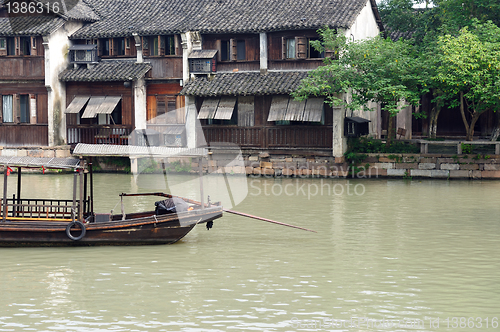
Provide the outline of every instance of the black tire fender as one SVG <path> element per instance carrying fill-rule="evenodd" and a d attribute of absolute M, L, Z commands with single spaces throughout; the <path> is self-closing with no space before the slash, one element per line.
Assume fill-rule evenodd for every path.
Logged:
<path fill-rule="evenodd" d="M 82 222 L 78 221 L 73 221 L 69 223 L 66 228 L 66 234 L 68 237 L 70 239 L 74 241 L 78 241 L 82 239 L 86 234 L 86 228 L 84 224 Z M 81 232 L 79 236 L 75 236 L 71 234 L 71 228 L 76 225 L 80 227 L 81 231 Z"/>

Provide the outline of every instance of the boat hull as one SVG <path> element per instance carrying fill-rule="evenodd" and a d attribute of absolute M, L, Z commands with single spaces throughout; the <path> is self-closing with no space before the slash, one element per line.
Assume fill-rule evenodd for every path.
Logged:
<path fill-rule="evenodd" d="M 59 222 L 38 220 L 34 221 L 30 220 L 14 221 L 9 219 L 5 222 L 0 222 L 0 246 L 85 246 L 108 245 L 137 245 L 160 244 L 171 244 L 177 242 L 185 236 L 198 224 L 212 221 L 222 216 L 222 207 L 211 207 L 203 210 L 197 210 L 175 214 L 157 216 L 151 213 L 138 213 L 125 216 L 124 220 L 117 220 L 120 216 L 113 216 L 112 221 L 89 223 L 85 225 L 85 235 L 80 240 L 71 240 L 67 233 L 68 222 Z M 72 236 L 78 238 L 82 230 L 77 226 L 70 230 Z"/>

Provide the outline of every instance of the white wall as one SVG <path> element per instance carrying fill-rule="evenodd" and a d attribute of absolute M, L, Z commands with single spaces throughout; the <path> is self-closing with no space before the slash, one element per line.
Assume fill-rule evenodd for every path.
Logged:
<path fill-rule="evenodd" d="M 48 91 L 48 136 L 49 146 L 65 145 L 67 141 L 66 136 L 66 119 L 65 115 L 66 105 L 66 89 L 65 82 L 59 81 L 58 75 L 67 68 L 69 63 L 68 52 L 71 42 L 67 37 L 83 26 L 83 23 L 70 21 L 65 23 L 62 27 L 57 30 L 44 39 L 45 55 L 45 85 Z"/>
<path fill-rule="evenodd" d="M 354 23 L 350 28 L 345 30 L 345 34 L 349 41 L 355 41 L 377 36 L 381 32 L 378 25 L 369 0 L 368 0 L 365 6 L 361 11 Z"/>

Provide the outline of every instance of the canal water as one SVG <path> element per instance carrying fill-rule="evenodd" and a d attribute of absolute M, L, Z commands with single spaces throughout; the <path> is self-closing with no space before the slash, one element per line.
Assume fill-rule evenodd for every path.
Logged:
<path fill-rule="evenodd" d="M 233 209 L 316 230 L 312 233 L 228 214 L 216 221 L 209 232 L 202 224 L 176 244 L 155 246 L 62 248 L 0 248 L 0 331 L 405 331 L 499 331 L 500 305 L 500 182 L 392 180 L 376 179 L 304 179 L 228 178 L 214 176 L 204 182 L 204 189 L 217 201 L 215 188 L 229 188 Z M 118 193 L 156 191 L 162 184 L 155 175 L 141 175 L 137 180 L 130 174 L 96 174 L 95 179 L 96 211 L 107 212 L 120 207 Z M 23 196 L 63 198 L 72 196 L 73 175 L 28 175 L 23 175 Z M 175 176 L 166 185 L 177 188 L 175 193 L 196 197 L 196 176 Z M 154 198 L 125 201 L 125 210 L 130 211 L 154 207 Z M 9 177 L 9 195 L 15 192 L 15 174 Z M 240 188 L 230 184 L 235 180 Z"/>

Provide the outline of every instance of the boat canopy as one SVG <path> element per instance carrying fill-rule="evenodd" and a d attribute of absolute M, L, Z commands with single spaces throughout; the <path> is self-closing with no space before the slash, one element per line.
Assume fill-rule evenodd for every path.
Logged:
<path fill-rule="evenodd" d="M 185 148 L 177 148 L 161 146 L 145 146 L 123 145 L 88 144 L 80 143 L 76 145 L 72 155 L 83 156 L 106 156 L 129 157 L 156 157 L 160 158 L 171 157 L 202 157 L 208 155 L 208 150 L 205 148 L 195 148 L 191 149 Z"/>
<path fill-rule="evenodd" d="M 51 158 L 29 157 L 14 157 L 0 156 L 0 165 L 7 166 L 17 167 L 38 168 L 43 167 L 47 169 L 79 169 L 83 168 L 83 165 L 80 165 L 80 160 L 75 158 Z"/>

